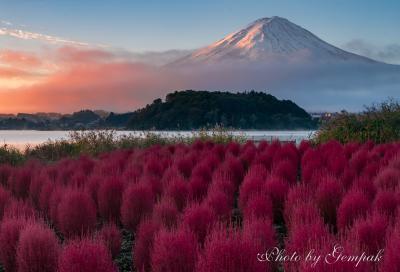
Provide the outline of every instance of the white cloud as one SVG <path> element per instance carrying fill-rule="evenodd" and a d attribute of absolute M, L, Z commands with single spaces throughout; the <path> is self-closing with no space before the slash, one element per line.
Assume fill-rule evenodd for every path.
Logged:
<path fill-rule="evenodd" d="M 0 36 L 8 36 L 20 39 L 27 40 L 36 40 L 45 42 L 53 44 L 62 44 L 66 45 L 83 46 L 90 46 L 90 44 L 85 42 L 81 42 L 67 39 L 55 36 L 52 36 L 44 34 L 17 29 L 12 29 L 4 27 L 0 29 Z"/>
<path fill-rule="evenodd" d="M 11 22 L 4 20 L 0 20 L 0 23 L 4 25 L 10 26 L 13 24 Z"/>
<path fill-rule="evenodd" d="M 392 64 L 400 64 L 400 44 L 391 44 L 384 46 L 378 46 L 361 39 L 355 39 L 350 41 L 343 45 L 343 48 L 349 51 L 380 61 Z"/>

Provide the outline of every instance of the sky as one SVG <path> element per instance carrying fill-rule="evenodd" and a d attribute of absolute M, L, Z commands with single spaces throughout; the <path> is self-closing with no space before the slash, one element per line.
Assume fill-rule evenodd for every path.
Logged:
<path fill-rule="evenodd" d="M 194 49 L 208 44 L 248 24 L 256 19 L 275 15 L 286 18 L 297 24 L 301 25 L 326 41 L 338 46 L 341 46 L 354 39 L 361 39 L 378 46 L 400 43 L 400 36 L 398 31 L 400 2 L 395 0 L 378 1 L 346 0 L 325 1 L 317 0 L 256 1 L 252 0 L 225 1 L 221 0 L 186 1 L 180 0 L 163 1 L 159 0 L 140 1 L 118 0 L 114 1 L 42 0 L 0 0 L 0 18 L 14 24 L 19 28 L 34 32 L 63 37 L 93 44 L 102 44 L 134 51 L 162 51 L 172 49 Z"/>
<path fill-rule="evenodd" d="M 118 0 L 114 1 L 42 0 L 0 0 L 0 113 L 50 111 L 69 112 L 84 108 L 111 110 L 121 112 L 140 107 L 176 88 L 203 86 L 212 87 L 208 85 L 193 84 L 186 78 L 178 77 L 167 72 L 159 73 L 152 65 L 162 64 L 186 54 L 195 49 L 208 45 L 262 17 L 278 16 L 286 18 L 312 32 L 322 39 L 343 49 L 392 64 L 400 64 L 400 37 L 398 28 L 400 24 L 400 2 L 393 0 L 380 1 L 344 0 L 327 1 L 315 0 L 258 1 L 250 0 L 227 1 L 223 0 L 186 1 L 182 0 L 158 1 L 153 0 L 143 1 Z M 328 106 L 323 103 L 310 108 L 323 110 Z M 118 96 L 109 98 L 111 94 L 116 92 Z M 289 94 L 280 97 L 292 98 Z"/>

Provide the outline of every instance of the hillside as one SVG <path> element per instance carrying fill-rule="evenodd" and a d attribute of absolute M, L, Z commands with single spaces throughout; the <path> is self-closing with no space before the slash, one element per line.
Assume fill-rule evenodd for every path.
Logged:
<path fill-rule="evenodd" d="M 240 129 L 303 129 L 314 128 L 316 124 L 308 113 L 290 100 L 279 100 L 271 95 L 254 91 L 242 93 L 196 91 L 188 90 L 167 94 L 165 101 L 158 99 L 151 104 L 134 112 L 127 126 L 130 129 L 184 130 L 196 129 L 206 127 L 212 127 L 219 125 Z"/>

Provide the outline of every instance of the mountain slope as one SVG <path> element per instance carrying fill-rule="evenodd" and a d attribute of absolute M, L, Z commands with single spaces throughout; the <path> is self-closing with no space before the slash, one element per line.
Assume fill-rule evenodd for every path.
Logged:
<path fill-rule="evenodd" d="M 315 61 L 348 61 L 368 63 L 374 63 L 375 61 L 340 49 L 322 40 L 310 32 L 284 18 L 275 16 L 270 18 L 262 18 L 255 21 L 243 29 L 233 33 L 218 41 L 206 47 L 200 49 L 185 57 L 173 63 L 176 65 L 187 64 L 216 63 L 230 61 L 236 61 L 261 62 L 271 60 L 281 60 L 286 57 L 289 61 L 297 59 Z"/>

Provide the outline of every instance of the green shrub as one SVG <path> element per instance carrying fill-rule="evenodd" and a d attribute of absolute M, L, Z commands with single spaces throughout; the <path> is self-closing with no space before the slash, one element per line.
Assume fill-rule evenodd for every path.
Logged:
<path fill-rule="evenodd" d="M 315 138 L 315 143 L 320 143 L 328 141 L 332 139 L 338 140 L 342 143 L 346 143 L 352 141 L 362 142 L 369 141 L 380 143 L 395 141 L 400 139 L 400 103 L 392 99 L 391 99 L 380 104 L 366 107 L 364 111 L 360 113 L 355 113 L 341 112 L 325 123 L 322 124 Z"/>
<path fill-rule="evenodd" d="M 24 154 L 14 147 L 5 144 L 1 146 L 0 147 L 0 164 L 7 163 L 13 165 L 17 165 L 22 163 L 25 161 L 25 157 Z"/>
<path fill-rule="evenodd" d="M 217 127 L 211 130 L 202 130 L 194 132 L 189 136 L 181 134 L 171 137 L 167 137 L 167 135 L 159 134 L 150 131 L 146 131 L 136 134 L 118 135 L 116 131 L 112 130 L 75 131 L 70 133 L 67 138 L 53 141 L 50 140 L 46 142 L 33 147 L 27 147 L 23 153 L 16 151 L 24 158 L 33 158 L 45 161 L 55 161 L 65 157 L 75 157 L 84 154 L 95 156 L 101 153 L 111 151 L 116 149 L 139 148 L 145 148 L 154 145 L 164 145 L 177 143 L 179 142 L 189 144 L 197 140 L 208 141 L 212 141 L 216 143 L 227 143 L 231 141 L 244 142 L 244 136 L 236 136 L 226 129 L 222 127 Z"/>

